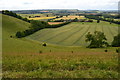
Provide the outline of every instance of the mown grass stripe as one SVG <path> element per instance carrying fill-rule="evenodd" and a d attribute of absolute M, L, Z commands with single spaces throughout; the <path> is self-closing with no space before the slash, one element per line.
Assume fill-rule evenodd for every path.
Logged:
<path fill-rule="evenodd" d="M 66 25 L 64 27 L 54 28 L 56 29 L 52 28 L 47 28 L 51 30 L 46 31 L 48 30 L 46 29 L 40 30 L 40 32 L 37 32 L 33 35 L 35 36 L 31 35 L 27 37 L 32 37 L 32 38 L 37 39 L 40 37 L 44 36 L 49 33 L 51 33 L 55 31 L 58 31 L 59 33 L 59 30 L 64 30 L 70 27 L 72 27 L 73 24 L 70 24 L 70 26 Z M 43 32 L 43 30 L 44 30 L 44 31 Z M 41 33 L 41 31 L 42 31 L 42 32 Z M 44 32 L 45 32 L 45 33 L 44 34 Z"/>
<path fill-rule="evenodd" d="M 110 32 L 113 37 L 114 35 L 109 26 L 108 25 L 109 32 Z"/>
<path fill-rule="evenodd" d="M 67 37 L 63 39 L 58 42 L 57 43 L 57 44 L 61 42 L 62 42 L 70 37 L 83 29 L 83 27 L 82 27 L 76 31 L 72 32 L 74 33 L 69 34 L 69 36 L 67 36 Z"/>
<path fill-rule="evenodd" d="M 61 31 L 60 30 L 62 29 L 57 30 L 53 29 L 55 30 L 51 29 L 49 29 L 49 32 L 45 32 L 44 34 L 41 32 L 37 34 L 42 34 L 44 35 L 36 36 L 37 38 L 35 39 L 39 39 L 43 37 L 44 36 L 48 38 L 50 34 L 53 35 L 55 35 L 53 34 L 57 32 L 60 33 L 68 30 L 65 29 Z M 71 25 L 71 27 L 70 30 L 72 27 Z"/>
<path fill-rule="evenodd" d="M 87 30 L 76 40 L 73 44 L 73 45 L 77 43 L 89 30 L 90 29 L 90 25 Z"/>
<path fill-rule="evenodd" d="M 58 36 L 62 34 L 64 34 L 69 31 L 72 30 L 76 29 L 78 26 L 74 27 L 73 28 L 66 31 L 61 32 L 45 40 L 42 41 L 47 41 Z"/>

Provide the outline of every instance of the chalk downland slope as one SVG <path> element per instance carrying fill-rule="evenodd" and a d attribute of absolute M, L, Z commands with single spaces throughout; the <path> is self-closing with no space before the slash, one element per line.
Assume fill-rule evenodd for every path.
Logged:
<path fill-rule="evenodd" d="M 119 26 L 115 24 L 111 24 L 107 22 L 101 21 L 101 23 L 95 23 L 97 22 L 89 23 L 84 23 L 84 24 L 80 22 L 76 22 L 66 25 L 62 27 L 50 29 L 44 29 L 39 31 L 34 34 L 31 35 L 26 38 L 28 38 L 32 40 L 35 40 L 41 42 L 49 43 L 58 45 L 67 46 L 86 46 L 90 44 L 88 43 L 86 43 L 85 40 L 85 36 L 86 36 L 88 32 L 94 33 L 95 31 L 99 31 L 104 32 L 107 38 L 109 43 L 111 43 L 113 41 L 113 37 L 117 35 L 118 33 L 118 27 L 116 26 Z"/>

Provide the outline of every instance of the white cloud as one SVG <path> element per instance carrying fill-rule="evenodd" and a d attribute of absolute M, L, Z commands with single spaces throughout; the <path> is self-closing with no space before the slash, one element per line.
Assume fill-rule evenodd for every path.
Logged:
<path fill-rule="evenodd" d="M 117 9 L 118 7 L 118 1 L 120 0 L 1 0 L 0 3 L 0 10 L 5 9 L 10 9 L 14 10 L 18 9 L 16 10 L 21 9 Z"/>

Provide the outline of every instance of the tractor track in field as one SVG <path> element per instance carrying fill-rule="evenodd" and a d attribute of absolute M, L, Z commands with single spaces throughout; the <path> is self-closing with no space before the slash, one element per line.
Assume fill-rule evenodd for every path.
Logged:
<path fill-rule="evenodd" d="M 90 29 L 90 25 L 87 30 L 75 41 L 72 45 L 73 45 L 79 41 L 89 30 Z"/>
<path fill-rule="evenodd" d="M 68 31 L 76 29 L 78 26 L 75 26 L 77 27 L 73 27 L 72 29 L 71 28 L 68 30 L 66 30 L 55 35 L 45 40 L 41 40 L 43 41 L 47 41 L 57 36 L 65 33 L 68 32 Z"/>
<path fill-rule="evenodd" d="M 39 37 L 45 36 L 47 34 L 52 32 L 52 30 L 50 30 L 43 34 L 42 34 L 41 35 L 39 34 L 34 37 L 34 39 L 38 39 Z M 59 31 L 58 29 L 57 31 Z M 72 27 L 72 26 L 71 26 Z M 71 29 L 71 28 L 70 29 Z M 37 38 L 36 38 L 37 37 Z"/>
<path fill-rule="evenodd" d="M 109 32 L 110 32 L 113 37 L 114 35 L 109 26 L 108 25 Z"/>
<path fill-rule="evenodd" d="M 93 33 L 96 31 L 97 26 L 96 25 Z"/>
<path fill-rule="evenodd" d="M 40 35 L 40 34 L 37 34 L 37 35 L 33 36 L 34 39 L 38 39 L 38 37 L 44 36 L 45 35 L 52 31 L 52 29 L 54 29 L 54 28 L 51 28 L 51 30 L 46 31 L 46 33 Z M 65 27 L 66 30 L 68 27 Z M 71 27 L 72 27 L 72 24 Z M 67 26 L 67 25 L 66 25 Z M 49 28 L 48 28 L 49 29 Z M 40 31 L 40 30 L 39 31 Z M 59 31 L 59 30 L 58 30 Z M 37 38 L 36 38 L 37 37 Z"/>
<path fill-rule="evenodd" d="M 63 41 L 67 39 L 78 32 L 82 30 L 84 27 L 82 27 L 76 31 L 74 31 L 74 32 L 70 34 L 65 38 L 56 43 L 57 44 L 58 44 Z"/>
<path fill-rule="evenodd" d="M 37 39 L 37 38 L 45 35 L 49 32 L 52 32 L 50 31 L 46 31 L 46 33 L 39 35 L 41 34 L 38 34 L 32 37 L 35 39 Z"/>
<path fill-rule="evenodd" d="M 104 34 L 104 30 L 102 25 L 102 31 Z"/>

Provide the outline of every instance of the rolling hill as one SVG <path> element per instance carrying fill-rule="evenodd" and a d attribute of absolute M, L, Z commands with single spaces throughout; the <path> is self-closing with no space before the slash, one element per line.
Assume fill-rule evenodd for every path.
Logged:
<path fill-rule="evenodd" d="M 27 29 L 30 25 L 30 24 L 26 22 L 10 16 L 4 15 L 2 15 L 2 53 L 4 54 L 8 53 L 6 54 L 11 53 L 11 54 L 16 53 L 21 53 L 19 54 L 26 53 L 39 53 L 39 51 L 46 52 L 50 52 L 48 51 L 52 50 L 52 52 L 70 52 L 71 50 L 76 51 L 83 51 L 87 49 L 85 48 L 83 48 L 80 50 L 81 47 L 68 47 L 55 45 L 47 44 L 47 47 L 43 47 L 42 44 L 42 42 L 38 42 L 37 40 L 35 41 L 31 39 L 21 38 L 16 38 L 14 37 L 16 32 L 18 31 L 22 31 Z M 13 36 L 12 38 L 9 36 Z M 88 48 L 87 50 L 89 50 Z"/>
<path fill-rule="evenodd" d="M 22 31 L 26 29 L 30 26 L 30 24 L 26 22 L 10 16 L 4 15 L 2 15 L 2 44 L 3 48 L 2 46 L 3 50 L 3 53 L 8 53 L 21 52 L 19 53 L 23 52 L 27 52 L 25 51 L 29 52 L 27 51 L 31 52 L 31 48 L 33 48 L 33 52 L 34 50 L 33 46 L 34 47 L 38 47 L 39 46 L 35 43 L 30 42 L 30 41 L 23 38 L 24 39 L 20 39 L 14 38 L 16 32 L 18 31 Z M 13 36 L 13 38 L 9 37 L 12 36 Z"/>
<path fill-rule="evenodd" d="M 86 24 L 78 23 L 72 23 L 68 25 L 66 25 L 62 27 L 50 29 L 49 28 L 41 30 L 25 38 L 21 38 L 19 39 L 14 37 L 16 32 L 18 31 L 22 31 L 27 29 L 30 25 L 30 24 L 26 22 L 15 18 L 10 16 L 4 15 L 2 15 L 3 19 L 2 20 L 2 38 L 3 42 L 2 43 L 3 49 L 3 53 L 35 53 L 39 53 L 40 50 L 45 52 L 49 52 L 51 49 L 54 52 L 68 52 L 72 50 L 75 51 L 83 51 L 81 52 L 88 51 L 94 51 L 92 50 L 84 48 L 90 43 L 86 43 L 85 40 L 85 36 L 87 33 L 88 32 L 92 32 L 92 33 L 96 30 L 104 30 L 104 32 L 106 35 L 108 39 L 108 41 L 110 44 L 112 40 L 114 35 L 117 35 L 117 28 L 118 28 L 116 24 L 110 24 L 106 22 L 102 22 L 98 24 L 94 22 L 95 23 L 84 23 Z M 45 42 L 47 43 L 47 47 L 46 48 L 42 46 L 42 42 L 43 43 Z M 101 52 L 100 48 L 99 50 L 96 50 Z M 13 36 L 12 38 L 9 36 Z"/>
<path fill-rule="evenodd" d="M 118 27 L 116 26 L 119 26 L 115 24 L 111 24 L 107 22 L 101 21 L 101 23 L 96 23 L 96 21 L 92 23 L 84 23 L 84 24 L 77 22 L 72 23 L 59 28 L 51 29 L 44 29 L 37 32 L 27 37 L 27 39 L 29 39 L 41 42 L 49 43 L 58 45 L 69 46 L 86 46 L 90 43 L 86 43 L 85 40 L 85 35 L 89 32 L 93 33 L 95 31 L 99 31 L 104 32 L 105 36 L 106 34 L 107 40 L 110 44 L 113 40 L 113 37 L 117 35 L 118 33 Z"/>

